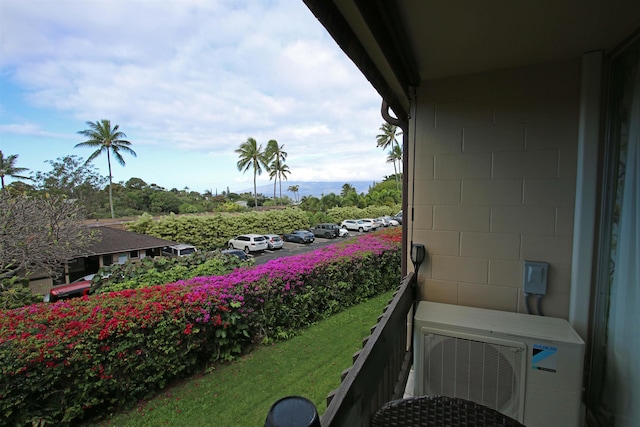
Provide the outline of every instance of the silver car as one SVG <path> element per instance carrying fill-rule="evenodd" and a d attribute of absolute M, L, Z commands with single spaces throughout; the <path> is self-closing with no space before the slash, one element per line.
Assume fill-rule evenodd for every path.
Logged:
<path fill-rule="evenodd" d="M 379 217 L 381 218 L 377 218 L 376 220 L 381 222 L 382 223 L 384 227 L 388 227 L 392 224 L 390 224 L 390 219 L 387 217 Z"/>
<path fill-rule="evenodd" d="M 268 249 L 272 250 L 273 249 L 278 249 L 282 248 L 284 243 L 280 235 L 274 234 L 268 234 L 263 236 L 267 239 L 267 241 Z"/>

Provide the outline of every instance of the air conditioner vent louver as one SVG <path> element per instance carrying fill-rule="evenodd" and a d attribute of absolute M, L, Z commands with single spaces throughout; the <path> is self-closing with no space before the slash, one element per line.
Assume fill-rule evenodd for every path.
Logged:
<path fill-rule="evenodd" d="M 465 339 L 429 333 L 424 336 L 424 375 L 423 379 L 426 389 L 424 394 L 457 397 L 480 403 L 516 419 L 521 419 L 519 400 L 522 391 L 518 389 L 523 383 L 521 379 L 524 353 L 522 348 Z"/>
<path fill-rule="evenodd" d="M 487 406 L 515 419 L 528 427 L 547 427 L 552 426 L 579 427 L 580 419 L 584 348 L 584 342 L 567 321 L 562 319 L 422 301 L 418 306 L 414 318 L 414 395 L 440 395 L 468 400 Z"/>

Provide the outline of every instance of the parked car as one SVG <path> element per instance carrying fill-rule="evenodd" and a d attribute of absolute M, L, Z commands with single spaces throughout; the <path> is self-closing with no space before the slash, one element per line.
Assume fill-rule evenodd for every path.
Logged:
<path fill-rule="evenodd" d="M 380 218 L 375 218 L 373 219 L 374 223 L 378 224 L 378 226 L 384 228 L 384 227 L 388 227 L 389 225 L 384 219 Z"/>
<path fill-rule="evenodd" d="M 194 246 L 186 244 L 177 244 L 175 245 L 166 246 L 162 248 L 162 254 L 166 256 L 174 256 L 176 257 L 189 255 L 198 251 Z"/>
<path fill-rule="evenodd" d="M 284 243 L 280 235 L 274 234 L 266 234 L 268 235 L 264 235 L 264 236 L 267 240 L 268 249 L 279 249 L 283 247 L 283 243 Z"/>
<path fill-rule="evenodd" d="M 48 298 L 48 302 L 52 302 L 88 295 L 92 283 L 91 280 L 85 280 L 83 278 L 69 284 L 63 285 L 55 286 L 50 290 Z"/>
<path fill-rule="evenodd" d="M 380 221 L 384 227 L 389 227 L 390 225 L 390 221 L 388 217 L 380 217 L 376 219 L 376 220 Z"/>
<path fill-rule="evenodd" d="M 371 226 L 371 230 L 375 230 L 380 227 L 382 226 L 381 223 L 375 221 L 374 219 L 370 218 L 363 218 L 360 220 Z"/>
<path fill-rule="evenodd" d="M 385 222 L 386 225 L 384 226 L 398 226 L 399 224 L 399 222 L 389 216 L 384 216 L 379 218 Z"/>
<path fill-rule="evenodd" d="M 305 230 L 296 230 L 291 233 L 287 233 L 283 235 L 283 240 L 287 242 L 304 243 L 312 243 L 315 239 L 314 234 L 309 231 Z"/>
<path fill-rule="evenodd" d="M 267 240 L 264 235 L 254 234 L 242 234 L 244 235 L 239 235 L 232 239 L 228 240 L 228 249 L 241 249 L 246 253 L 263 251 L 268 248 Z"/>
<path fill-rule="evenodd" d="M 309 230 L 314 234 L 315 237 L 321 237 L 331 239 L 338 237 L 340 228 L 337 224 L 329 223 L 321 223 Z"/>
<path fill-rule="evenodd" d="M 50 290 L 49 295 L 45 296 L 45 301 L 53 302 L 81 296 L 88 295 L 93 282 L 94 277 L 97 275 L 100 280 L 109 278 L 112 274 L 106 274 L 104 275 L 96 273 L 92 273 L 76 279 L 68 284 L 55 286 Z"/>
<path fill-rule="evenodd" d="M 345 228 L 339 228 L 339 237 L 348 237 L 349 235 L 349 233 L 347 229 Z"/>
<path fill-rule="evenodd" d="M 242 250 L 238 249 L 225 249 L 227 250 L 222 250 L 220 253 L 225 255 L 234 256 L 238 257 L 239 259 L 244 261 L 248 260 L 251 256 L 251 255 L 246 253 Z"/>
<path fill-rule="evenodd" d="M 372 230 L 371 224 L 365 222 L 361 220 L 354 220 L 348 219 L 341 222 L 341 228 L 351 230 L 362 232 L 367 232 Z"/>
<path fill-rule="evenodd" d="M 399 211 L 396 215 L 391 218 L 395 220 L 400 224 L 402 224 L 402 222 L 403 215 L 402 211 Z"/>

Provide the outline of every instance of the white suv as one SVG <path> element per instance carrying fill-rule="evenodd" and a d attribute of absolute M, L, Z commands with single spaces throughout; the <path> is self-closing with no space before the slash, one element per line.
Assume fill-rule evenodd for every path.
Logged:
<path fill-rule="evenodd" d="M 247 253 L 252 252 L 263 251 L 268 248 L 268 244 L 267 240 L 264 235 L 252 234 L 243 234 L 229 240 L 228 245 L 229 249 L 240 249 Z"/>
<path fill-rule="evenodd" d="M 364 218 L 360 220 L 370 225 L 372 230 L 374 230 L 382 226 L 382 224 L 373 219 L 369 218 Z"/>
<path fill-rule="evenodd" d="M 367 232 L 372 230 L 372 228 L 370 224 L 368 224 L 361 220 L 344 220 L 341 224 L 341 228 L 351 230 L 362 232 Z"/>

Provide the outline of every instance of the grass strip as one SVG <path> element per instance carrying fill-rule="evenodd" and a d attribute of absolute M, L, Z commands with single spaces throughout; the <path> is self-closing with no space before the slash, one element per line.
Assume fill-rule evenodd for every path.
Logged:
<path fill-rule="evenodd" d="M 362 339 L 370 334 L 370 329 L 392 296 L 393 291 L 389 291 L 364 303 L 350 308 L 304 330 L 291 339 L 268 346 L 259 347 L 235 362 L 217 366 L 212 372 L 196 376 L 169 389 L 150 400 L 141 402 L 132 410 L 114 415 L 109 420 L 89 425 L 98 426 L 132 427 L 163 426 L 197 427 L 204 426 L 232 427 L 262 426 L 271 405 L 279 398 L 290 395 L 301 395 L 313 401 L 321 415 L 326 409 L 326 395 L 339 386 L 341 372 L 352 365 L 352 355 L 361 348 Z"/>

